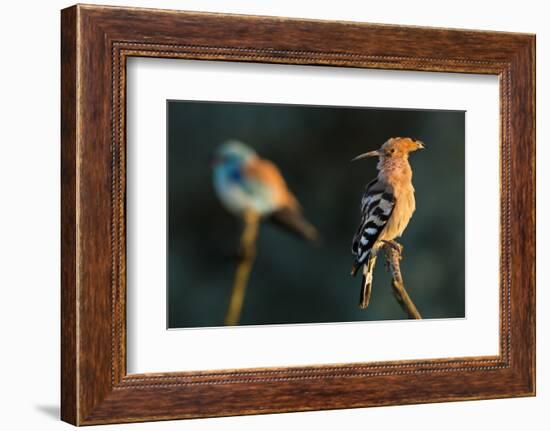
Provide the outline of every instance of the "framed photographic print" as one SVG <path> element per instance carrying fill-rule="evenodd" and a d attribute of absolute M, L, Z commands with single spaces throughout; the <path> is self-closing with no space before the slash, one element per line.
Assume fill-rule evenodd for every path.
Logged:
<path fill-rule="evenodd" d="M 526 396 L 535 395 L 535 39 L 534 35 L 81 5 L 62 10 L 62 420 L 80 425 Z"/>

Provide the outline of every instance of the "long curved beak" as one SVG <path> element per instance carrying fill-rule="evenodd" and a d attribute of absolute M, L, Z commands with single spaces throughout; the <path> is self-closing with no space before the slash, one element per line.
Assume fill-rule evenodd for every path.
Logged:
<path fill-rule="evenodd" d="M 357 156 L 351 160 L 352 162 L 366 158 L 371 157 L 376 157 L 381 155 L 381 154 L 380 150 L 374 150 L 369 152 L 361 154 Z"/>

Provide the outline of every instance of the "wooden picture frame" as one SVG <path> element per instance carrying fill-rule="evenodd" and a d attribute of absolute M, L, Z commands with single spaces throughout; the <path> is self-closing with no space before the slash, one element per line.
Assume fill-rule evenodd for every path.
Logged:
<path fill-rule="evenodd" d="M 64 421 L 80 425 L 360 407 L 535 395 L 535 35 L 262 17 L 79 5 L 62 10 L 61 31 L 62 211 L 62 233 L 61 416 Z M 125 156 L 125 64 L 130 56 L 312 65 L 401 70 L 454 72 L 498 75 L 500 84 L 501 217 L 500 229 L 500 355 L 494 356 L 237 370 L 143 374 L 126 374 Z"/>

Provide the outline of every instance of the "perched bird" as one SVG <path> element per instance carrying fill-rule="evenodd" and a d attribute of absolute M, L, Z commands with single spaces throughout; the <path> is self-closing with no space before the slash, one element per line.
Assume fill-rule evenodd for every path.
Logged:
<path fill-rule="evenodd" d="M 296 197 L 292 194 L 279 170 L 275 164 L 270 161 L 260 158 L 254 150 L 238 140 L 231 140 L 222 144 L 214 154 L 213 167 L 213 179 L 215 191 L 224 206 L 232 213 L 241 217 L 248 211 L 253 211 L 259 216 L 282 226 L 292 233 L 310 241 L 317 241 L 319 237 L 317 230 L 306 220 Z"/>
<path fill-rule="evenodd" d="M 393 240 L 401 236 L 408 224 L 415 209 L 414 188 L 412 184 L 412 170 L 408 161 L 409 153 L 424 148 L 423 143 L 414 139 L 397 137 L 388 139 L 379 149 L 356 156 L 352 161 L 358 160 L 368 157 L 380 157 L 377 165 L 378 177 L 368 184 L 361 200 L 361 223 L 352 241 L 352 252 L 355 256 L 351 272 L 354 277 L 358 270 L 363 266 L 363 277 L 359 304 L 361 308 L 367 308 L 370 298 L 372 287 L 372 275 L 378 250 L 385 243 L 399 247 Z"/>

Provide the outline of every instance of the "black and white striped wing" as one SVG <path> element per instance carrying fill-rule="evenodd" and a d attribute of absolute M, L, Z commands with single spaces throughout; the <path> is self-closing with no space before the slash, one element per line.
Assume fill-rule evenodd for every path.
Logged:
<path fill-rule="evenodd" d="M 356 257 L 354 265 L 355 271 L 366 262 L 373 247 L 391 215 L 395 204 L 395 199 L 390 188 L 382 186 L 375 180 L 368 185 L 361 202 L 361 212 L 362 216 L 361 223 L 353 239 L 352 246 L 352 252 Z"/>

